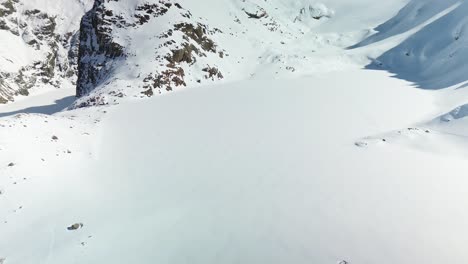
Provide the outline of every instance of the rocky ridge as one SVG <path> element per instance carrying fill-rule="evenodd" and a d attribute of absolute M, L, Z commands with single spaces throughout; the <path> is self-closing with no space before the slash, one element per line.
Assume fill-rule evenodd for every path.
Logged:
<path fill-rule="evenodd" d="M 312 29 L 311 25 L 332 18 L 334 12 L 323 5 L 311 4 L 306 1 L 292 5 L 286 1 L 281 0 L 263 1 L 255 0 L 235 1 L 231 0 L 209 1 L 208 5 L 222 4 L 230 7 L 226 13 L 220 9 L 220 17 L 204 16 L 202 7 L 190 0 L 89 0 L 55 1 L 55 9 L 49 10 L 50 0 L 0 0 L 0 35 L 8 38 L 7 42 L 20 47 L 15 57 L 6 53 L 7 47 L 0 47 L 0 104 L 15 100 L 15 96 L 28 95 L 31 89 L 48 89 L 76 86 L 77 101 L 70 108 L 118 103 L 123 98 L 143 98 L 185 87 L 193 87 L 223 80 L 231 81 L 249 78 L 264 64 L 276 64 L 275 72 L 293 73 L 298 70 L 286 61 L 306 59 L 285 48 L 288 42 L 295 41 Z"/>
<path fill-rule="evenodd" d="M 29 90 L 33 88 L 41 89 L 41 87 L 59 88 L 65 85 L 76 84 L 79 36 L 77 32 L 79 29 L 77 21 L 72 20 L 80 17 L 86 3 L 75 0 L 72 4 L 79 8 L 72 10 L 77 16 L 70 16 L 57 10 L 50 10 L 50 7 L 44 8 L 45 1 L 0 0 L 0 35 L 4 43 L 1 47 L 0 54 L 0 103 L 5 103 L 9 101 L 13 101 L 15 96 L 29 94 Z"/>
<path fill-rule="evenodd" d="M 71 108 L 118 103 L 123 98 L 133 97 L 140 98 L 164 93 L 179 88 L 196 86 L 225 79 L 230 80 L 248 78 L 251 73 L 244 73 L 247 64 L 247 68 L 257 63 L 262 54 L 273 47 L 284 45 L 284 42 L 267 43 L 261 35 L 267 35 L 273 39 L 297 39 L 298 35 L 307 31 L 307 26 L 303 21 L 329 19 L 333 13 L 324 6 L 302 5 L 295 7 L 288 7 L 286 1 L 237 1 L 225 0 L 226 4 L 235 6 L 236 13 L 231 12 L 222 18 L 230 23 L 224 23 L 208 17 L 201 17 L 193 2 L 185 0 L 159 0 L 143 1 L 137 0 L 128 2 L 112 0 L 96 0 L 94 6 L 84 17 L 81 24 L 79 67 L 77 90 L 78 99 Z M 284 18 L 284 14 L 279 12 L 280 8 L 292 9 L 290 17 Z M 285 71 L 294 72 L 294 67 L 284 66 Z M 241 52 L 242 48 L 248 49 L 249 53 Z M 277 63 L 282 63 L 280 58 Z"/>

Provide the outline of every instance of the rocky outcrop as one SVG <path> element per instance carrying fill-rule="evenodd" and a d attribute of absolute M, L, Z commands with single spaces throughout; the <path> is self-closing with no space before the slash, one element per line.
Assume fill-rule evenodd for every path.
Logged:
<path fill-rule="evenodd" d="M 112 11 L 105 9 L 104 1 L 100 0 L 96 0 L 93 9 L 88 12 L 82 19 L 80 30 L 79 51 L 78 61 L 79 69 L 77 85 L 77 96 L 80 97 L 87 94 L 102 81 L 107 73 L 112 69 L 113 61 L 118 59 L 124 55 L 123 47 L 119 44 L 113 41 L 113 25 L 117 25 L 117 27 L 122 27 L 126 26 L 125 22 L 114 16 Z"/>
<path fill-rule="evenodd" d="M 75 83 L 77 74 L 77 32 L 78 28 L 67 28 L 68 32 L 57 27 L 58 20 L 63 21 L 67 18 L 34 8 L 24 0 L 0 0 L 0 28 L 2 32 L 2 42 L 19 49 L 14 51 L 2 50 L 0 54 L 0 103 L 6 103 L 14 100 L 14 96 L 21 95 L 28 95 L 31 88 L 45 86 L 61 87 L 64 82 Z"/>
<path fill-rule="evenodd" d="M 193 17 L 191 13 L 180 4 L 174 1 L 160 0 L 147 1 L 136 5 L 134 9 L 129 12 L 117 12 L 119 5 L 125 5 L 118 1 L 110 1 L 96 0 L 93 8 L 84 17 L 81 24 L 79 64 L 79 70 L 77 86 L 77 94 L 80 98 L 73 107 L 83 107 L 118 102 L 121 98 L 131 96 L 150 96 L 172 90 L 181 86 L 187 86 L 187 76 L 199 75 L 203 74 L 200 58 L 207 58 L 209 54 L 221 59 L 225 53 L 211 37 L 222 32 L 218 29 L 209 27 Z M 131 87 L 124 82 L 122 75 L 131 76 Z M 136 43 L 135 37 L 144 31 L 148 33 Z M 220 73 L 210 76 L 211 80 L 224 78 Z M 169 25 L 165 27 L 160 26 L 159 21 L 169 21 Z M 196 78 L 191 78 L 192 83 Z"/>

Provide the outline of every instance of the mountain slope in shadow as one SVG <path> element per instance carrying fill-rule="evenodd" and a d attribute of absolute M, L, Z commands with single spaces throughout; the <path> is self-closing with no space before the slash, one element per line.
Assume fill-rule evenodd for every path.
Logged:
<path fill-rule="evenodd" d="M 350 48 L 357 48 L 372 44 L 412 30 L 416 31 L 402 42 L 378 57 L 365 68 L 377 70 L 386 70 L 395 74 L 395 77 L 415 83 L 416 87 L 436 90 L 460 84 L 468 80 L 468 66 L 466 62 L 468 58 L 468 24 L 468 2 L 450 1 L 428 1 L 414 0 L 407 5 L 393 18 L 376 28 L 378 32 L 360 43 Z M 425 24 L 420 30 L 414 30 L 419 26 Z M 428 23 L 430 19 L 434 20 Z"/>

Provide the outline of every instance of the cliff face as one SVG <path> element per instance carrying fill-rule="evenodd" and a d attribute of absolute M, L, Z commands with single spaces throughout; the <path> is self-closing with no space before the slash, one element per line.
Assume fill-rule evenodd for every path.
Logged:
<path fill-rule="evenodd" d="M 42 89 L 48 87 L 59 88 L 66 85 L 74 85 L 76 81 L 79 35 L 78 37 L 79 24 L 78 20 L 82 16 L 90 1 L 66 0 L 55 1 L 45 0 L 0 0 L 0 36 L 1 40 L 0 49 L 0 103 L 5 103 L 13 100 L 16 95 L 28 95 L 30 89 Z"/>
<path fill-rule="evenodd" d="M 93 7 L 84 17 L 81 22 L 80 32 L 79 55 L 78 59 L 79 69 L 77 87 L 77 96 L 82 96 L 90 92 L 105 76 L 112 68 L 114 60 L 124 56 L 123 47 L 117 43 L 113 41 L 112 33 L 113 33 L 111 17 L 113 11 L 107 11 L 104 5 L 104 1 L 96 0 Z"/>

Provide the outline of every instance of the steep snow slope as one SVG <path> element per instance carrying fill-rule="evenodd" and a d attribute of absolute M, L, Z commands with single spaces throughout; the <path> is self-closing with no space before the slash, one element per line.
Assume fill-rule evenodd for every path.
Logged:
<path fill-rule="evenodd" d="M 6 221 L 1 225 L 0 256 L 5 257 L 8 264 L 49 263 L 152 263 L 156 262 L 175 263 L 338 263 L 343 260 L 352 263 L 463 263 L 468 257 L 464 249 L 468 214 L 464 208 L 467 164 L 461 156 L 436 154 L 402 147 L 390 140 L 365 148 L 353 145 L 360 136 L 388 131 L 429 118 L 439 111 L 434 93 L 411 88 L 409 83 L 394 79 L 381 72 L 352 70 L 286 80 L 254 80 L 177 92 L 152 99 L 101 109 L 90 108 L 65 112 L 48 120 L 47 127 L 40 128 L 45 116 L 22 116 L 2 120 L 3 125 L 14 124 L 21 143 L 29 147 L 30 152 L 0 156 L 3 173 L 0 217 Z M 20 143 L 11 139 L 2 142 L 2 152 L 10 153 Z M 90 125 L 94 120 L 85 116 L 99 117 L 103 111 L 110 111 L 99 124 L 98 131 Z M 73 223 L 83 223 L 83 227 L 75 231 L 66 230 Z M 16 120 L 29 125 L 23 128 Z"/>
<path fill-rule="evenodd" d="M 405 32 L 417 27 L 443 11 L 460 2 L 459 0 L 436 1 L 437 0 L 411 0 L 406 6 L 399 11 L 397 15 L 393 17 L 388 21 L 375 28 L 376 33 L 367 38 L 355 46 L 356 47 L 367 45 L 376 42 L 380 41 Z"/>
<path fill-rule="evenodd" d="M 413 0 L 395 18 L 376 28 L 380 32 L 359 44 L 362 46 L 414 28 L 437 14 L 444 14 L 439 18 L 426 25 L 420 30 L 411 34 L 408 38 L 380 56 L 367 68 L 376 69 L 384 69 L 396 74 L 396 77 L 414 82 L 416 86 L 426 89 L 441 89 L 461 83 L 468 80 L 466 73 L 468 69 L 466 63 L 468 52 L 466 45 L 468 20 L 466 16 L 468 9 L 468 1 L 423 1 Z"/>
<path fill-rule="evenodd" d="M 29 94 L 31 89 L 35 91 L 56 88 L 70 88 L 76 79 L 77 61 L 77 49 L 79 21 L 93 0 L 64 0 L 60 1 L 42 0 L 0 0 L 0 103 L 6 103 L 14 100 L 15 96 Z"/>
<path fill-rule="evenodd" d="M 466 156 L 466 108 L 468 92 L 465 90 L 467 78 L 465 73 L 467 69 L 465 62 L 467 58 L 466 41 L 466 27 L 467 23 L 466 14 L 468 6 L 466 1 L 421 1 L 413 0 L 399 12 L 397 16 L 391 19 L 377 28 L 378 32 L 353 47 L 356 53 L 372 50 L 376 58 L 367 68 L 371 69 L 388 70 L 396 75 L 393 77 L 409 80 L 418 88 L 434 90 L 444 88 L 444 90 L 436 93 L 437 97 L 437 104 L 441 109 L 433 116 L 422 120 L 413 126 L 363 138 L 359 143 L 364 145 L 378 143 L 384 138 L 398 144 L 415 147 L 427 151 L 448 154 Z M 379 53 L 374 50 L 384 51 Z"/>

